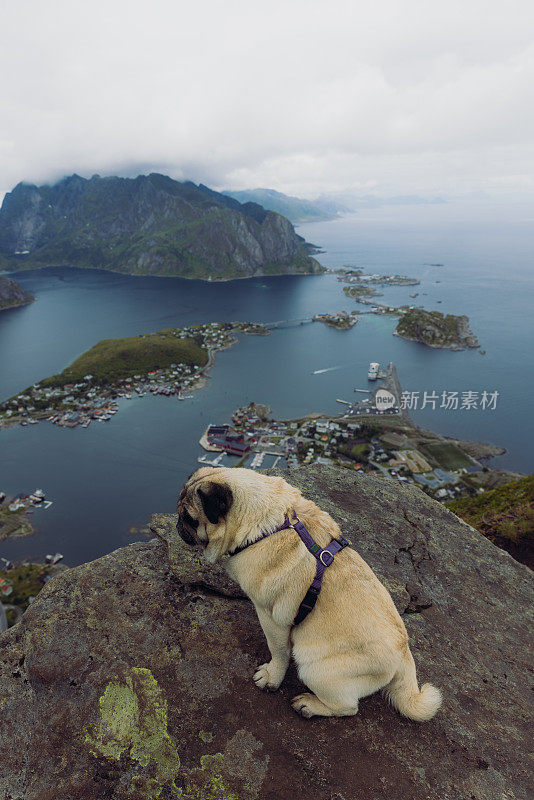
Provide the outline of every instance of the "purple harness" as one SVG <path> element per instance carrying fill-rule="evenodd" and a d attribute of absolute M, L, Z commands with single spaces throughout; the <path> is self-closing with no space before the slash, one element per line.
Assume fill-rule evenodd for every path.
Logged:
<path fill-rule="evenodd" d="M 293 528 L 296 532 L 308 550 L 316 558 L 316 570 L 314 579 L 300 605 L 292 627 L 300 624 L 314 608 L 320 591 L 325 570 L 333 563 L 335 554 L 344 548 L 350 545 L 350 542 L 341 536 L 337 539 L 333 539 L 331 543 L 324 549 L 316 542 L 294 512 L 293 513 L 296 521 L 292 523 L 286 515 L 283 525 L 274 530 L 263 534 L 256 540 L 237 548 L 229 554 L 233 556 L 273 534 L 286 529 Z"/>

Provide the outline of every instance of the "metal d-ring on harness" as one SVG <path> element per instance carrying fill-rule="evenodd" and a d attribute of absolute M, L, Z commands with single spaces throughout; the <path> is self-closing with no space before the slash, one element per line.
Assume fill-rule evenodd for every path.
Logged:
<path fill-rule="evenodd" d="M 339 539 L 335 539 L 324 549 L 319 546 L 309 533 L 303 524 L 295 514 L 296 521 L 290 525 L 297 533 L 309 551 L 316 559 L 316 570 L 314 579 L 300 605 L 294 621 L 293 626 L 299 625 L 313 609 L 317 601 L 321 588 L 322 581 L 326 568 L 333 563 L 335 554 L 351 543 L 340 535 Z"/>
<path fill-rule="evenodd" d="M 287 516 L 283 524 L 276 529 L 263 534 L 255 541 L 244 544 L 232 551 L 231 556 L 235 555 L 252 545 L 277 532 L 291 528 L 296 532 L 308 550 L 316 558 L 316 570 L 314 579 L 300 605 L 293 623 L 292 627 L 300 624 L 314 608 L 320 591 L 325 570 L 333 563 L 335 554 L 344 548 L 350 545 L 350 542 L 340 535 L 339 539 L 335 539 L 324 549 L 315 541 L 298 517 L 293 511 L 295 522 L 291 522 Z"/>

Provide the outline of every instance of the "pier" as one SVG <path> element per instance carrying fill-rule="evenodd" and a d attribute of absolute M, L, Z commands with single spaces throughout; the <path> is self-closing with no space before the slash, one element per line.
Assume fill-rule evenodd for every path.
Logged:
<path fill-rule="evenodd" d="M 314 321 L 313 317 L 309 317 L 305 318 L 301 318 L 281 320 L 268 323 L 264 323 L 264 327 L 270 330 L 279 328 L 290 327 L 310 323 Z"/>

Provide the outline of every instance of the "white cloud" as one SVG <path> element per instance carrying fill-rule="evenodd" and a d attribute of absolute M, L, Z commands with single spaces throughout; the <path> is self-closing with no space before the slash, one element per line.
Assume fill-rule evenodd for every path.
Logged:
<path fill-rule="evenodd" d="M 451 0 L 446 4 L 417 0 L 383 0 L 379 3 L 300 0 L 200 0 L 195 4 L 181 0 L 82 0 L 17 0 L 0 10 L 0 194 L 22 179 L 40 183 L 71 172 L 111 174 L 158 170 L 220 186 L 267 186 L 310 196 L 328 190 L 353 188 L 388 193 L 522 190 L 532 186 L 534 151 L 534 7 L 530 1 Z"/>

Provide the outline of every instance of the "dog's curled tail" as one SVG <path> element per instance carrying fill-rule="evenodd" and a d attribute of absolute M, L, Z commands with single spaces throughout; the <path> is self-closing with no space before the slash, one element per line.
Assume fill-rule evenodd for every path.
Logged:
<path fill-rule="evenodd" d="M 415 666 L 411 652 L 407 650 L 400 666 L 390 683 L 384 689 L 384 694 L 394 707 L 402 714 L 412 720 L 422 722 L 430 720 L 438 711 L 442 703 L 442 696 L 440 690 L 431 684 L 425 682 L 420 691 L 417 682 Z"/>

